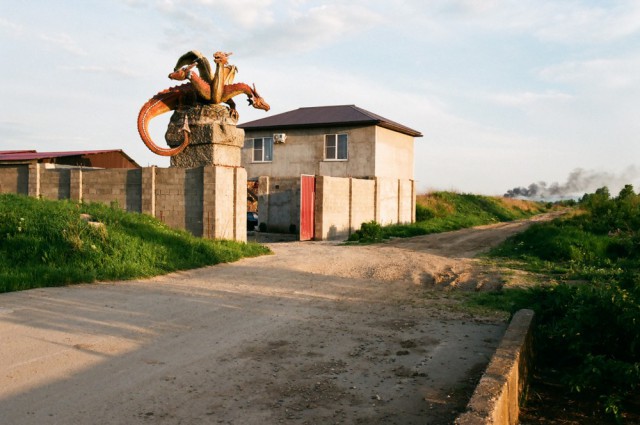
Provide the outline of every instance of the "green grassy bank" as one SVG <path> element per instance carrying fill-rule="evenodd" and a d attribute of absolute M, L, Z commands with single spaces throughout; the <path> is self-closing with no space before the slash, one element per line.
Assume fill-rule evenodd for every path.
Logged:
<path fill-rule="evenodd" d="M 348 240 L 360 242 L 376 242 L 393 237 L 409 237 L 455 230 L 481 225 L 514 220 L 528 217 L 547 211 L 547 205 L 537 202 L 517 200 L 506 198 L 448 192 L 434 192 L 416 197 L 416 222 L 411 224 L 401 224 L 385 226 L 381 226 L 374 222 L 363 224 L 361 229 L 353 233 Z"/>
<path fill-rule="evenodd" d="M 173 230 L 151 216 L 126 212 L 116 206 L 55 201 L 6 194 L 0 196 L 0 293 L 41 287 L 155 276 L 178 270 L 190 269 L 269 253 L 269 249 L 257 244 L 209 240 L 195 237 L 186 232 Z M 90 223 L 80 214 L 88 214 L 94 223 Z"/>
<path fill-rule="evenodd" d="M 632 186 L 628 185 L 613 198 L 606 187 L 585 195 L 572 215 L 548 223 L 536 224 L 492 251 L 490 255 L 516 268 L 537 272 L 541 280 L 541 285 L 528 289 L 504 289 L 500 292 L 477 295 L 473 299 L 472 303 L 513 312 L 521 308 L 533 308 L 536 313 L 535 343 L 537 372 L 541 378 L 561 388 L 563 392 L 574 394 L 590 406 L 596 406 L 603 415 L 618 423 L 635 423 L 640 417 L 640 293 L 640 195 L 635 194 Z"/>

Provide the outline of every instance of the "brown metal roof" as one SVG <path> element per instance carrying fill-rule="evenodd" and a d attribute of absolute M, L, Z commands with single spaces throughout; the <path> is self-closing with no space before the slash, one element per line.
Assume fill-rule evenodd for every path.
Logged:
<path fill-rule="evenodd" d="M 376 125 L 415 137 L 422 137 L 422 134 L 418 131 L 353 105 L 340 105 L 336 106 L 304 107 L 291 111 L 252 121 L 238 125 L 238 127 L 248 130 L 282 129 L 303 128 L 330 126 Z"/>
<path fill-rule="evenodd" d="M 139 169 L 139 165 L 125 153 L 121 150 L 97 150 L 75 151 L 40 152 L 33 150 L 25 150 L 17 151 L 0 151 L 0 161 L 27 161 L 42 160 L 52 158 L 77 157 L 105 154 L 118 154 L 133 166 Z"/>

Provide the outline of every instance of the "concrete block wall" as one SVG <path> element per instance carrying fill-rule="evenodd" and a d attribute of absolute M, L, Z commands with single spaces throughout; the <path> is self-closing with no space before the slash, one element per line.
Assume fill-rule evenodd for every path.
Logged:
<path fill-rule="evenodd" d="M 349 236 L 351 228 L 350 225 L 351 183 L 349 178 L 345 178 L 324 176 L 316 176 L 316 183 L 315 214 L 315 239 L 320 240 L 345 239 Z"/>
<path fill-rule="evenodd" d="M 74 184 L 70 185 L 70 188 L 79 195 L 81 200 L 85 202 L 96 202 L 108 204 L 117 203 L 118 206 L 128 211 L 137 212 L 141 212 L 141 193 L 142 189 L 141 180 L 142 169 L 119 169 L 87 170 L 71 169 L 70 172 L 70 183 L 73 177 Z M 47 170 L 41 178 L 41 187 L 45 176 L 53 172 Z"/>
<path fill-rule="evenodd" d="M 397 179 L 385 178 L 376 178 L 376 216 L 375 221 L 383 225 L 393 224 L 398 222 L 399 212 L 399 184 Z"/>
<path fill-rule="evenodd" d="M 0 193 L 19 193 L 35 197 L 115 204 L 128 211 L 153 215 L 173 228 L 186 230 L 197 236 L 218 239 L 233 239 L 246 242 L 246 171 L 240 167 L 209 166 L 190 168 L 160 168 L 152 167 L 140 169 L 46 169 L 39 164 L 20 165 L 16 166 L 0 166 Z"/>
<path fill-rule="evenodd" d="M 300 177 L 285 178 L 269 177 L 263 176 L 259 178 L 258 201 L 258 212 L 260 222 L 266 223 L 268 232 L 289 233 L 294 226 L 297 232 L 300 227 Z"/>
<path fill-rule="evenodd" d="M 50 199 L 70 199 L 71 177 L 71 169 L 40 169 L 39 176 L 39 191 L 41 196 Z"/>
<path fill-rule="evenodd" d="M 246 215 L 247 183 L 246 172 L 243 168 L 227 167 L 204 167 L 204 185 L 202 219 L 204 236 L 208 238 L 215 233 L 217 238 L 238 240 L 242 235 L 246 240 Z"/>
<path fill-rule="evenodd" d="M 398 214 L 397 223 L 411 223 L 415 221 L 415 194 L 413 181 L 409 180 L 398 180 Z"/>
<path fill-rule="evenodd" d="M 27 195 L 29 187 L 29 167 L 27 164 L 5 165 L 0 165 L 0 193 L 14 193 Z"/>
<path fill-rule="evenodd" d="M 350 233 L 360 229 L 362 223 L 369 222 L 375 220 L 376 203 L 375 192 L 376 183 L 375 180 L 367 180 L 350 178 L 351 188 L 350 204 L 349 208 L 350 212 Z"/>
<path fill-rule="evenodd" d="M 380 224 L 410 223 L 415 221 L 415 214 L 410 210 L 415 208 L 415 192 L 413 180 L 402 180 L 387 178 L 376 178 L 371 180 L 322 176 L 316 176 L 315 224 L 315 240 L 340 239 L 345 239 L 352 233 L 359 229 L 362 223 L 374 220 Z"/>

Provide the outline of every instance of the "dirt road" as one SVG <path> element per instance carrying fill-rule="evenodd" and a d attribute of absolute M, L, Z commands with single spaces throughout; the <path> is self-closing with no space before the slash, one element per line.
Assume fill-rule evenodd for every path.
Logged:
<path fill-rule="evenodd" d="M 450 424 L 457 411 L 463 408 L 473 381 L 483 369 L 507 326 L 500 319 L 473 317 L 457 307 L 459 298 L 443 288 L 478 289 L 501 285 L 500 274 L 479 265 L 470 257 L 527 226 L 522 221 L 367 246 L 345 246 L 324 242 L 271 244 L 272 255 L 145 280 L 42 289 L 0 295 L 0 424 L 335 424 Z"/>

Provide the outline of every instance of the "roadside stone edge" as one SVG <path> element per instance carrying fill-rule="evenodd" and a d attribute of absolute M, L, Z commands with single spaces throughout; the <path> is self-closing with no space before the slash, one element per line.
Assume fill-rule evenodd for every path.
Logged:
<path fill-rule="evenodd" d="M 467 410 L 454 421 L 455 425 L 514 425 L 518 423 L 520 401 L 525 392 L 532 359 L 532 328 L 534 316 L 533 310 L 525 309 L 518 311 L 513 317 L 498 347 L 477 386 L 467 406 Z"/>

